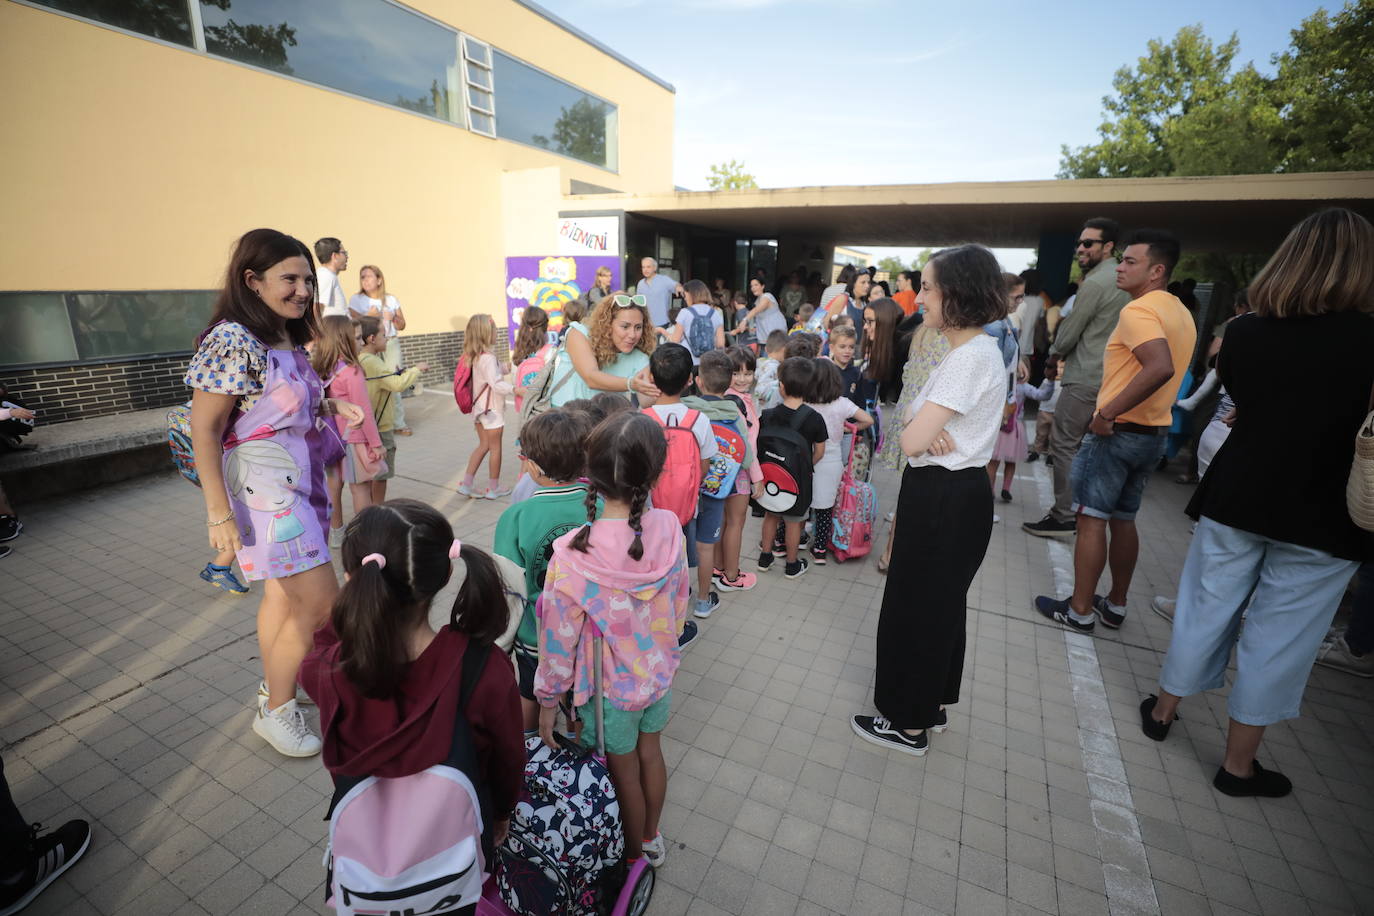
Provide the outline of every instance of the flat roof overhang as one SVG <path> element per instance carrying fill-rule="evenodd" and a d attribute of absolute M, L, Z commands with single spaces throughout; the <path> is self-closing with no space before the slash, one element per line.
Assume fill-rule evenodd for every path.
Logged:
<path fill-rule="evenodd" d="M 1156 178 L 1089 179 L 864 186 L 835 186 L 648 194 L 575 195 L 564 199 L 569 214 L 603 210 L 621 210 L 746 237 L 800 236 L 810 240 L 869 246 L 935 245 L 974 241 L 994 247 L 1038 247 L 1042 233 L 1074 233 L 1088 217 L 1107 216 L 1117 219 L 1127 231 L 1139 227 L 1166 228 L 1179 236 L 1186 249 L 1232 252 L 1269 251 L 1301 218 L 1324 206 L 1346 206 L 1374 220 L 1374 171 L 1359 172 Z"/>

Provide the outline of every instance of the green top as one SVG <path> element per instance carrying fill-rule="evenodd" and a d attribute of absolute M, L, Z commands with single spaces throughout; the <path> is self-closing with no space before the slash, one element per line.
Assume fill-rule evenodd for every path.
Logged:
<path fill-rule="evenodd" d="M 583 482 L 540 488 L 528 499 L 510 506 L 501 514 L 496 527 L 493 545 L 494 552 L 520 565 L 525 571 L 525 610 L 516 635 L 516 643 L 529 654 L 537 653 L 538 632 L 534 611 L 536 601 L 543 590 L 545 576 L 555 540 L 587 522 L 586 497 L 588 488 Z"/>
<path fill-rule="evenodd" d="M 1087 274 L 1079 288 L 1070 314 L 1058 324 L 1050 353 L 1063 357 L 1064 366 L 1060 381 L 1063 386 L 1078 384 L 1097 389 L 1101 386 L 1106 345 L 1117 324 L 1120 312 L 1130 301 L 1130 294 L 1116 287 L 1115 276 L 1116 262 L 1114 258 L 1105 258 Z"/>
<path fill-rule="evenodd" d="M 551 385 L 557 385 L 564 377 L 568 376 L 551 398 L 552 407 L 560 407 L 574 399 L 589 399 L 598 394 L 577 373 L 565 346 L 556 353 L 557 362 L 551 376 Z M 599 367 L 601 372 L 628 379 L 649 365 L 649 356 L 637 348 L 627 353 L 620 353 L 610 364 Z M 569 325 L 568 334 L 579 332 L 590 342 L 589 330 L 579 321 Z M 646 328 L 644 333 L 652 333 L 653 328 Z M 627 390 L 613 393 L 627 394 Z"/>
<path fill-rule="evenodd" d="M 421 373 L 417 367 L 398 372 L 385 362 L 383 354 L 361 353 L 359 363 L 367 380 L 368 391 L 379 432 L 393 431 L 395 403 L 404 390 L 415 384 Z"/>

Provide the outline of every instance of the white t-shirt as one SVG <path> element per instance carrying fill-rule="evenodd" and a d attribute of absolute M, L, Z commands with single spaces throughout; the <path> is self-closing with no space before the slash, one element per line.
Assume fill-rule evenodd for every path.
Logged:
<path fill-rule="evenodd" d="M 702 459 L 710 459 L 718 453 L 718 444 L 709 420 L 704 413 L 699 412 L 692 429 L 697 441 Z M 653 405 L 652 410 L 668 425 L 680 424 L 691 408 L 681 402 L 663 405 Z"/>
<path fill-rule="evenodd" d="M 385 306 L 382 300 L 370 297 L 359 291 L 349 298 L 348 305 L 350 311 L 359 317 L 367 315 L 372 308 L 381 308 L 380 319 L 385 336 L 389 338 L 396 337 L 398 333 L 395 327 L 393 319 L 395 314 L 400 308 L 399 303 L 394 296 L 387 294 L 385 298 Z"/>
<path fill-rule="evenodd" d="M 753 321 L 756 338 L 762 345 L 774 330 L 787 330 L 786 318 L 781 311 L 776 299 L 771 293 L 765 292 L 755 299 L 755 307 L 761 304 L 766 300 L 771 301 L 773 307 L 757 313 Z"/>
<path fill-rule="evenodd" d="M 828 436 L 823 460 L 836 456 L 837 460 L 841 460 L 840 446 L 844 430 L 844 424 L 858 412 L 859 408 L 848 398 L 842 397 L 834 401 L 824 404 L 807 403 L 811 408 L 821 415 L 825 422 Z"/>
<path fill-rule="evenodd" d="M 337 274 L 328 267 L 320 266 L 317 270 L 317 288 L 316 301 L 323 305 L 322 316 L 349 316 L 348 305 L 341 288 Z"/>
<path fill-rule="evenodd" d="M 955 451 L 941 457 L 925 454 L 907 459 L 911 467 L 940 466 L 952 470 L 985 467 L 991 459 L 1007 399 L 1007 376 L 998 342 L 988 334 L 981 334 L 950 351 L 937 366 L 909 409 L 905 419 L 914 418 L 927 401 L 955 410 L 955 416 L 944 426 L 954 441 Z"/>
<path fill-rule="evenodd" d="M 703 303 L 699 303 L 680 309 L 675 322 L 682 330 L 683 335 L 681 344 L 691 350 L 690 343 L 692 324 L 698 320 L 709 320 L 712 326 L 712 341 L 714 346 L 716 328 L 723 329 L 723 317 L 718 309 Z M 693 352 L 692 358 L 694 366 L 699 364 L 699 356 Z"/>

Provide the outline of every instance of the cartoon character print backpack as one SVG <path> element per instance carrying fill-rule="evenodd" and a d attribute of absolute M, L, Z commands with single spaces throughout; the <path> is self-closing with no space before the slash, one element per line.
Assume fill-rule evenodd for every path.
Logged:
<path fill-rule="evenodd" d="M 810 508 L 812 499 L 813 451 L 811 444 L 802 435 L 799 429 L 799 411 L 792 411 L 789 420 L 784 423 L 762 421 L 757 444 L 757 455 L 763 478 L 764 494 L 756 501 L 765 511 L 777 514 L 801 514 Z"/>
<path fill-rule="evenodd" d="M 736 480 L 746 458 L 746 443 L 736 421 L 712 420 L 711 425 L 718 447 L 717 454 L 708 461 L 708 469 L 701 482 L 701 494 L 709 498 L 724 499 L 733 494 Z"/>
<path fill-rule="evenodd" d="M 168 443 L 174 465 L 182 476 L 197 487 L 201 485 L 196 467 L 192 443 L 190 420 L 191 406 L 189 402 L 169 409 L 166 417 Z"/>
<path fill-rule="evenodd" d="M 846 466 L 841 477 L 839 493 L 832 517 L 832 554 L 837 562 L 868 554 L 872 548 L 873 532 L 877 518 L 877 503 L 873 486 L 855 475 L 856 443 L 863 438 L 850 423 L 845 426 L 850 435 L 850 449 Z"/>

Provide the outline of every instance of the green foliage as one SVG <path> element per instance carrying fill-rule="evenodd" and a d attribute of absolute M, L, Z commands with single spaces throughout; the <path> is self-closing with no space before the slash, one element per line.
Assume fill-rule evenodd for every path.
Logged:
<path fill-rule="evenodd" d="M 1374 43 L 1374 0 L 1351 0 L 1335 16 L 1319 10 L 1292 32 L 1290 48 L 1272 59 L 1277 75 L 1265 77 L 1250 62 L 1236 67 L 1237 37 L 1215 46 L 1199 25 L 1185 27 L 1169 42 L 1152 40 L 1134 68 L 1122 67 L 1113 78 L 1114 94 L 1103 99 L 1106 118 L 1099 128 L 1099 142 L 1073 150 L 1063 146 L 1058 178 L 1141 177 L 1364 169 L 1374 166 L 1374 56 L 1367 51 Z"/>
<path fill-rule="evenodd" d="M 733 159 L 726 162 L 711 165 L 707 180 L 710 190 L 716 190 L 756 189 L 758 185 L 753 175 L 744 171 L 744 164 Z"/>
<path fill-rule="evenodd" d="M 887 273 L 890 278 L 895 278 L 899 272 L 906 270 L 917 271 L 923 270 L 926 264 L 934 254 L 934 249 L 926 248 L 918 252 L 909 264 L 905 263 L 899 258 L 895 256 L 888 256 L 881 259 L 876 264 L 878 271 Z"/>

